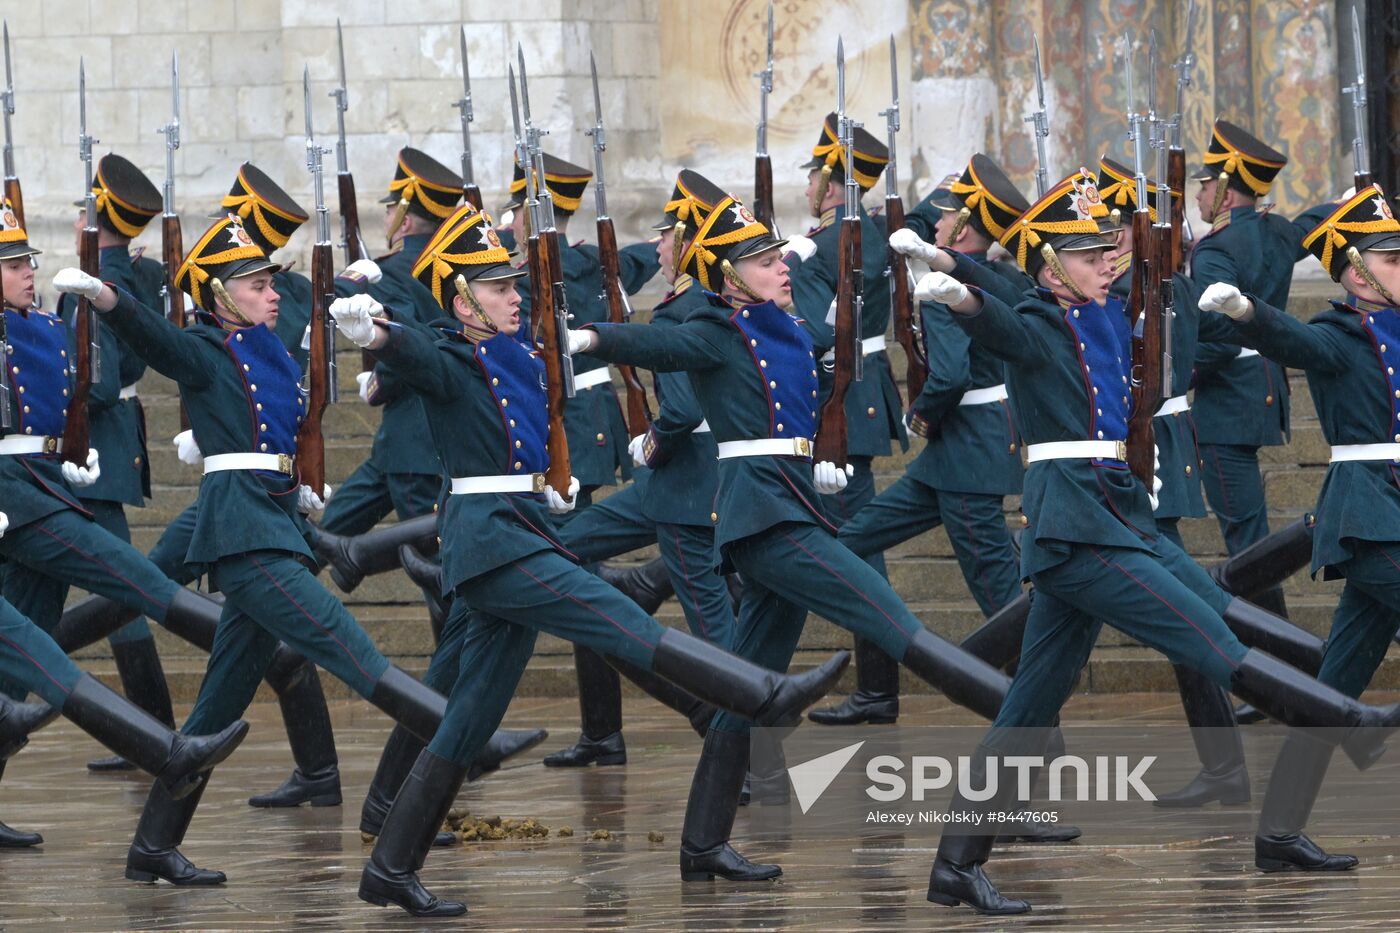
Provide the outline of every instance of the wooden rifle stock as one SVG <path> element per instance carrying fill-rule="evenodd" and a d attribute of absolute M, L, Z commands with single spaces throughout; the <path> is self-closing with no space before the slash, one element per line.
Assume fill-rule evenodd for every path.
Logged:
<path fill-rule="evenodd" d="M 1151 490 L 1154 472 L 1154 442 L 1152 421 L 1161 400 L 1162 374 L 1161 370 L 1162 340 L 1160 293 L 1157 265 L 1162 256 L 1156 251 L 1163 243 L 1155 234 L 1148 210 L 1140 210 L 1133 213 L 1133 243 L 1132 282 L 1127 313 L 1129 326 L 1133 332 L 1131 383 L 1133 401 L 1127 428 L 1127 463 L 1131 471 Z"/>
<path fill-rule="evenodd" d="M 756 219 L 771 231 L 775 231 L 773 220 L 773 181 L 771 157 L 767 155 L 757 155 L 755 159 L 755 193 L 753 205 L 753 213 Z"/>
<path fill-rule="evenodd" d="M 175 283 L 176 274 L 183 260 L 182 233 L 178 216 L 171 215 L 162 217 L 162 257 L 168 306 L 168 319 L 177 327 L 183 329 L 187 322 L 184 295 Z M 190 423 L 188 414 L 182 399 L 179 412 L 181 431 L 190 430 Z"/>
<path fill-rule="evenodd" d="M 894 337 L 906 354 L 906 389 L 910 406 L 921 392 L 928 375 L 927 357 L 924 348 L 919 341 L 914 322 L 915 309 L 910 290 L 906 256 L 894 249 L 889 247 L 888 256 Z M 895 195 L 886 197 L 885 208 L 887 223 L 887 234 L 891 235 L 906 225 L 902 199 Z"/>
<path fill-rule="evenodd" d="M 64 461 L 86 467 L 90 438 L 88 404 L 92 383 L 92 344 L 96 336 L 95 313 L 88 298 L 80 297 L 77 301 L 75 323 L 75 365 L 76 375 L 68 406 L 64 432 L 62 457 Z M 95 277 L 99 276 L 98 232 L 95 227 L 83 229 L 80 235 L 79 264 L 82 271 Z"/>
<path fill-rule="evenodd" d="M 465 202 L 468 203 L 479 212 L 483 210 L 483 203 L 479 187 L 473 183 L 464 184 L 463 193 Z"/>
<path fill-rule="evenodd" d="M 834 374 L 831 394 L 821 408 L 819 428 L 814 447 L 813 458 L 815 462 L 829 461 L 844 469 L 848 459 L 845 399 L 853 378 L 860 338 L 856 330 L 855 314 L 856 290 L 862 259 L 860 218 L 854 214 L 842 218 L 839 232 L 838 251 L 839 258 L 834 347 Z"/>
<path fill-rule="evenodd" d="M 4 196 L 8 201 L 20 227 L 25 227 L 25 223 L 23 197 L 19 178 L 7 178 L 4 182 Z"/>
<path fill-rule="evenodd" d="M 617 324 L 627 323 L 625 299 L 620 278 L 619 257 L 614 225 L 610 217 L 597 220 L 598 243 L 602 268 L 604 294 L 608 305 L 608 318 L 610 323 Z M 619 364 L 617 367 L 625 389 L 625 414 L 630 436 L 634 437 L 647 433 L 651 420 L 645 388 L 633 366 Z"/>
<path fill-rule="evenodd" d="M 1171 270 L 1184 271 L 1186 258 L 1184 253 L 1182 232 L 1185 221 L 1184 209 L 1185 163 L 1184 149 L 1176 147 L 1168 148 L 1167 161 L 1167 183 L 1171 193 Z"/>
<path fill-rule="evenodd" d="M 572 473 L 564 416 L 566 402 L 561 347 L 568 335 L 559 333 L 555 315 L 556 283 L 562 288 L 562 261 L 559 254 L 557 234 L 552 231 L 533 235 L 528 240 L 532 303 L 532 313 L 535 317 L 535 333 L 545 365 L 549 433 L 547 443 L 549 462 L 545 480 L 559 495 L 567 497 Z"/>
<path fill-rule="evenodd" d="M 312 248 L 312 305 L 311 309 L 307 413 L 298 431 L 296 451 L 300 483 L 311 487 L 318 496 L 323 494 L 326 472 L 324 438 L 322 427 L 323 416 L 330 400 L 330 354 L 334 352 L 327 330 L 328 308 L 333 295 L 334 277 L 330 243 L 319 243 Z"/>

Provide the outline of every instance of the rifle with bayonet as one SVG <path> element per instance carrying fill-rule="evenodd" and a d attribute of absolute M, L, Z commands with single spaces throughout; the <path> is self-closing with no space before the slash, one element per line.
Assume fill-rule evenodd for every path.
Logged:
<path fill-rule="evenodd" d="M 347 265 L 362 259 L 370 258 L 368 248 L 363 238 L 359 219 L 355 185 L 353 175 L 348 166 L 348 152 L 346 134 L 345 115 L 348 109 L 348 97 L 343 40 L 340 20 L 337 18 L 337 44 L 339 68 L 339 85 L 328 93 L 336 101 L 337 119 L 337 139 L 335 147 L 337 167 L 338 201 L 341 229 L 341 244 Z M 361 369 L 365 372 L 373 371 L 376 361 L 370 350 L 361 350 Z M 308 121 L 307 133 L 310 138 L 310 126 Z M 307 107 L 307 120 L 311 113 Z"/>
<path fill-rule="evenodd" d="M 474 182 L 470 133 L 470 125 L 474 120 L 468 62 L 467 39 L 464 25 L 460 30 L 460 45 L 463 86 L 463 96 L 452 106 L 460 111 L 460 117 L 462 137 L 461 170 L 464 200 L 481 212 L 483 203 L 479 187 Z"/>
<path fill-rule="evenodd" d="M 1354 190 L 1359 191 L 1373 183 L 1369 159 L 1368 124 L 1368 106 L 1365 53 L 1356 6 L 1351 8 L 1351 20 L 1354 50 L 1354 83 L 1343 88 L 1343 93 L 1351 96 L 1355 127 L 1352 143 L 1354 176 Z"/>
<path fill-rule="evenodd" d="M 1022 120 L 1033 125 L 1037 158 L 1035 177 L 1038 198 L 1044 196 L 1048 188 L 1048 168 L 1047 141 L 1049 134 L 1049 125 L 1043 78 L 1040 48 L 1037 37 L 1033 37 L 1034 47 L 1034 63 L 1038 108 Z"/>
<path fill-rule="evenodd" d="M 1132 219 L 1133 248 L 1130 293 L 1126 313 L 1131 332 L 1132 367 L 1130 379 L 1132 406 L 1128 419 L 1126 460 L 1130 470 L 1151 490 L 1153 485 L 1154 457 L 1153 418 L 1162 401 L 1162 325 L 1158 260 L 1154 248 L 1157 244 L 1149 207 L 1149 195 L 1146 173 L 1147 152 L 1155 132 L 1151 98 L 1155 92 L 1154 61 L 1149 63 L 1149 118 L 1139 114 L 1134 106 L 1132 52 L 1131 43 L 1125 38 L 1126 51 L 1127 111 L 1130 142 L 1132 146 L 1137 208 Z"/>
<path fill-rule="evenodd" d="M 510 69 L 509 79 L 516 150 L 525 178 L 528 231 L 527 250 L 536 341 L 545 365 L 549 433 L 547 448 L 550 462 L 545 475 L 546 483 L 562 496 L 567 496 L 572 474 L 564 417 L 566 400 L 575 396 L 573 365 L 568 349 L 567 334 L 569 316 L 551 194 L 546 184 L 540 139 L 546 133 L 533 124 L 530 112 L 527 77 L 522 49 L 517 45 L 517 58 L 520 74 L 519 97 L 516 90 L 514 69 Z"/>
<path fill-rule="evenodd" d="M 93 383 L 101 380 L 96 313 L 89 299 L 79 296 L 75 317 L 75 333 L 74 386 L 70 398 L 64 432 L 62 457 L 65 461 L 85 468 L 88 455 L 90 435 L 87 403 Z M 79 238 L 79 265 L 83 272 L 94 277 L 100 277 L 95 196 L 92 190 L 93 171 L 92 160 L 92 144 L 99 141 L 87 133 L 85 61 L 80 58 L 79 97 L 80 130 L 79 139 L 79 154 L 85 168 L 84 225 Z"/>
<path fill-rule="evenodd" d="M 1185 93 L 1191 82 L 1191 72 L 1194 67 L 1193 41 L 1196 12 L 1195 0 L 1188 1 L 1186 32 L 1182 55 L 1173 65 L 1176 75 L 1175 111 L 1170 122 L 1170 143 L 1165 181 L 1173 194 L 1171 217 L 1173 240 L 1172 269 L 1184 272 L 1188 245 L 1194 239 L 1185 214 L 1185 157 L 1182 141 Z"/>
<path fill-rule="evenodd" d="M 4 183 L 4 195 L 20 226 L 25 227 L 24 207 L 21 186 L 15 169 L 11 119 L 15 111 L 15 92 L 13 83 L 8 25 L 7 20 L 3 25 L 3 38 L 5 69 L 5 89 L 0 94 L 0 103 L 3 107 L 4 140 L 3 153 Z"/>
<path fill-rule="evenodd" d="M 337 401 L 338 393 L 333 321 L 328 309 L 334 298 L 334 276 L 328 211 L 325 201 L 323 178 L 323 155 L 332 151 L 321 147 L 314 137 L 309 71 L 306 67 L 303 76 L 306 164 L 313 181 L 316 240 L 312 248 L 311 271 L 312 292 L 311 313 L 307 334 L 308 368 L 306 376 L 307 410 L 297 435 L 296 457 L 300 483 L 311 487 L 317 496 L 323 495 L 325 480 L 325 452 L 322 422 L 327 405 Z"/>
<path fill-rule="evenodd" d="M 910 289 L 906 256 L 890 247 L 887 251 L 887 275 L 890 285 L 894 337 L 906 353 L 906 385 L 908 400 L 911 405 L 921 392 L 928 375 L 927 357 L 920 338 L 920 328 Z M 895 40 L 892 34 L 889 41 L 892 99 L 890 107 L 881 113 L 886 118 L 889 159 L 885 174 L 886 187 L 885 210 L 887 225 L 886 233 L 888 237 L 905 226 L 905 213 L 897 182 L 896 163 L 896 144 L 900 121 L 897 65 Z"/>
<path fill-rule="evenodd" d="M 767 132 L 769 95 L 773 87 L 774 47 L 774 19 L 773 2 L 769 0 L 767 14 L 766 64 L 764 69 L 754 74 L 759 79 L 760 95 L 760 112 L 756 135 L 755 174 L 755 191 L 752 211 L 756 219 L 767 227 L 774 236 L 779 236 L 774 221 L 773 180 L 771 159 L 767 147 Z"/>
<path fill-rule="evenodd" d="M 180 110 L 178 53 L 173 53 L 171 70 L 172 104 L 170 121 L 155 131 L 165 138 L 165 176 L 162 187 L 162 243 L 163 279 L 161 293 L 165 318 L 182 329 L 186 324 L 186 313 L 184 295 L 175 283 L 176 275 L 183 261 L 182 230 L 174 198 L 175 174 L 174 156 L 180 145 Z M 182 431 L 190 429 L 188 414 L 182 399 L 180 406 L 180 423 Z"/>
<path fill-rule="evenodd" d="M 822 407 L 813 457 L 816 462 L 829 461 L 842 470 L 848 462 L 847 428 L 845 401 L 851 382 L 862 380 L 863 360 L 860 345 L 860 333 L 863 299 L 863 268 L 861 219 L 859 213 L 859 189 L 853 170 L 853 139 L 855 129 L 861 125 L 847 116 L 845 95 L 845 61 L 843 40 L 838 38 L 837 52 L 838 142 L 844 155 L 844 213 L 839 228 L 837 286 L 833 351 L 834 369 L 831 394 Z"/>
<path fill-rule="evenodd" d="M 587 133 L 591 136 L 594 154 L 594 186 L 598 242 L 602 270 L 603 300 L 607 303 L 609 322 L 616 324 L 626 323 L 631 319 L 632 310 L 620 278 L 620 261 L 614 225 L 607 208 L 603 154 L 606 145 L 596 64 L 590 51 L 590 63 L 595 110 L 595 124 Z M 620 364 L 616 366 L 622 379 L 625 391 L 625 413 L 630 437 L 646 434 L 651 420 L 645 388 L 633 366 Z"/>

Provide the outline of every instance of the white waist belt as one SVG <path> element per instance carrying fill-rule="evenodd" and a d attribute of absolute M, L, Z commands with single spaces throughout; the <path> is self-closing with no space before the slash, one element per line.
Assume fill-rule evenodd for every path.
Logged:
<path fill-rule="evenodd" d="M 1377 444 L 1337 445 L 1331 447 L 1330 462 L 1400 460 L 1400 443 L 1375 443 Z"/>
<path fill-rule="evenodd" d="M 119 399 L 124 400 L 135 398 L 137 397 L 137 385 L 135 383 L 121 387 L 119 393 Z"/>
<path fill-rule="evenodd" d="M 862 356 L 867 356 L 886 350 L 887 345 L 886 336 L 882 334 L 869 338 L 865 338 L 860 341 Z M 835 359 L 834 350 L 828 350 L 821 359 L 824 362 L 831 362 Z"/>
<path fill-rule="evenodd" d="M 710 433 L 711 429 L 707 419 L 703 421 L 692 430 L 692 434 L 701 433 Z"/>
<path fill-rule="evenodd" d="M 227 454 L 206 456 L 203 461 L 203 471 L 205 475 L 217 472 L 239 470 L 262 470 L 282 473 L 286 475 L 292 475 L 294 459 L 291 455 L 266 453 L 233 453 Z"/>
<path fill-rule="evenodd" d="M 40 436 L 21 435 L 6 437 L 0 440 L 0 456 L 8 456 L 28 454 L 42 454 L 59 453 L 62 449 L 62 439 L 58 437 L 38 435 Z"/>
<path fill-rule="evenodd" d="M 575 375 L 574 384 L 576 390 L 586 390 L 610 382 L 612 376 L 607 366 Z"/>
<path fill-rule="evenodd" d="M 1237 359 L 1242 359 L 1252 357 L 1256 357 L 1260 355 L 1258 350 L 1250 348 L 1241 348 L 1237 354 Z"/>
<path fill-rule="evenodd" d="M 545 476 L 542 472 L 533 474 L 459 477 L 451 477 L 451 495 L 462 495 L 494 493 L 536 493 L 543 492 L 545 485 Z"/>
<path fill-rule="evenodd" d="M 1160 417 L 1184 413 L 1190 410 L 1190 404 L 1186 395 L 1179 395 L 1168 399 L 1157 412 L 1155 417 Z"/>
<path fill-rule="evenodd" d="M 812 441 L 807 438 L 794 438 L 790 439 L 763 439 L 720 442 L 717 446 L 719 460 L 743 457 L 766 456 L 790 456 L 810 459 L 812 455 Z"/>
<path fill-rule="evenodd" d="M 1026 446 L 1027 459 L 1029 463 L 1048 460 L 1067 459 L 1103 459 L 1126 460 L 1126 441 L 1091 440 L 1090 441 L 1072 441 L 1031 444 Z"/>
<path fill-rule="evenodd" d="M 1008 393 L 1005 384 L 971 390 L 963 394 L 957 405 L 962 406 L 967 406 L 987 404 L 1002 401 L 1008 399 Z"/>

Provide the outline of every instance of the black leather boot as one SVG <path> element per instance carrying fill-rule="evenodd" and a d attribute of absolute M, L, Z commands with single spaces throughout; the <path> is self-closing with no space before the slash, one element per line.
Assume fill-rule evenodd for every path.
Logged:
<path fill-rule="evenodd" d="M 1026 591 L 996 612 L 959 644 L 960 648 L 997 669 L 1002 669 L 1013 663 L 1019 658 L 1025 629 L 1032 602 L 1032 593 Z"/>
<path fill-rule="evenodd" d="M 445 713 L 446 701 L 443 696 L 422 683 L 397 666 L 391 664 L 374 685 L 368 701 L 412 732 L 425 743 L 431 740 Z"/>
<path fill-rule="evenodd" d="M 280 645 L 265 678 L 276 692 L 282 717 L 295 763 L 295 769 L 285 782 L 272 792 L 254 796 L 247 801 L 251 806 L 263 808 L 288 808 L 306 803 L 313 807 L 338 806 L 343 802 L 335 740 L 322 686 L 315 665 L 286 646 Z"/>
<path fill-rule="evenodd" d="M 433 553 L 437 547 L 436 514 L 431 513 L 354 536 L 341 536 L 317 528 L 313 537 L 313 552 L 322 565 L 329 567 L 331 578 L 338 588 L 347 593 L 351 592 L 368 576 L 399 568 L 399 548 L 405 544 L 414 544 L 427 553 Z"/>
<path fill-rule="evenodd" d="M 1326 852 L 1302 832 L 1323 782 L 1332 754 L 1332 747 L 1294 730 L 1286 738 L 1272 773 L 1261 810 L 1259 828 L 1255 841 L 1256 865 L 1262 872 L 1299 871 L 1343 871 L 1355 868 L 1360 861 L 1352 855 L 1333 855 Z"/>
<path fill-rule="evenodd" d="M 549 735 L 546 729 L 506 729 L 498 728 L 481 748 L 467 771 L 466 781 L 475 781 L 484 775 L 498 770 L 504 761 L 536 746 L 544 741 Z"/>
<path fill-rule="evenodd" d="M 971 655 L 927 629 L 920 628 L 913 636 L 902 660 L 903 664 L 954 702 L 990 720 L 995 720 L 1010 685 L 1010 678 L 999 670 Z"/>
<path fill-rule="evenodd" d="M 625 764 L 627 760 L 625 744 L 622 734 L 622 716 L 619 674 L 601 655 L 583 646 L 574 645 L 574 655 L 582 728 L 579 740 L 573 745 L 545 757 L 543 762 L 546 767 L 585 767 L 591 764 L 604 766 Z"/>
<path fill-rule="evenodd" d="M 1009 915 L 1030 912 L 1031 906 L 1027 901 L 1003 897 L 985 873 L 982 867 L 990 856 L 994 840 L 993 834 L 977 835 L 951 828 L 943 833 L 931 871 L 927 897 L 930 902 L 952 907 L 965 904 L 978 913 L 992 915 Z M 949 809 L 950 814 L 983 814 L 1011 809 L 1016 791 L 1016 777 L 1009 769 L 1003 767 L 998 771 L 996 792 L 985 802 L 969 802 L 961 792 L 955 794 Z M 994 756 L 999 762 L 1006 753 L 980 744 L 971 758 L 971 787 L 985 789 L 987 780 L 987 759 Z"/>
<path fill-rule="evenodd" d="M 362 808 L 360 823 L 361 841 L 367 843 L 373 842 L 379 835 L 399 789 L 419 756 L 427 745 L 401 725 L 396 725 L 391 734 L 382 753 Z M 433 845 L 439 847 L 456 845 L 457 838 L 452 832 L 439 831 L 434 838 Z"/>
<path fill-rule="evenodd" d="M 842 650 L 820 666 L 798 674 L 780 674 L 738 657 L 710 643 L 675 629 L 666 628 L 659 640 L 653 658 L 653 672 L 681 687 L 701 700 L 765 726 L 789 722 L 831 689 L 850 660 L 850 653 Z"/>
<path fill-rule="evenodd" d="M 1315 674 L 1321 667 L 1324 642 L 1309 632 L 1295 625 L 1283 617 L 1252 602 L 1236 597 L 1230 601 L 1222 617 L 1232 631 L 1247 646 L 1267 652 L 1285 663 L 1309 674 Z"/>
<path fill-rule="evenodd" d="M 891 724 L 897 720 L 899 705 L 899 664 L 867 640 L 855 637 L 855 656 L 857 689 L 837 706 L 809 711 L 808 718 L 813 722 L 826 725 Z"/>
<path fill-rule="evenodd" d="M 118 642 L 111 645 L 114 661 L 122 684 L 123 692 L 130 701 L 173 730 L 175 725 L 168 686 L 153 637 L 133 641 Z M 132 771 L 137 767 L 121 755 L 92 760 L 87 763 L 88 770 L 96 772 Z"/>
<path fill-rule="evenodd" d="M 599 566 L 597 574 L 602 580 L 617 589 L 636 603 L 649 615 L 653 615 L 667 599 L 674 595 L 674 589 L 669 572 L 661 558 L 655 558 L 639 566 L 620 568 L 605 563 Z"/>
<path fill-rule="evenodd" d="M 1363 770 L 1376 762 L 1384 751 L 1386 738 L 1400 726 L 1400 704 L 1379 707 L 1363 704 L 1258 650 L 1250 649 L 1232 675 L 1232 693 L 1259 708 L 1272 718 L 1292 727 L 1305 730 L 1325 742 L 1339 744 L 1357 767 Z"/>
<path fill-rule="evenodd" d="M 90 595 L 67 607 L 50 635 L 62 650 L 70 654 L 77 649 L 95 643 L 119 630 L 127 623 L 139 617 L 139 612 L 102 596 Z"/>
<path fill-rule="evenodd" d="M 456 916 L 466 912 L 466 906 L 460 902 L 442 901 L 425 889 L 416 875 L 424 863 L 438 829 L 447 815 L 465 778 L 466 769 L 425 749 L 418 757 L 399 792 L 368 862 L 363 870 L 358 894 L 361 899 L 379 906 L 397 905 L 413 915 L 433 917 Z"/>
<path fill-rule="evenodd" d="M 207 785 L 207 780 L 179 801 L 171 798 L 164 784 L 157 782 L 153 784 L 128 853 L 125 875 L 127 879 L 152 884 L 162 879 L 178 886 L 206 886 L 223 884 L 227 877 L 221 871 L 198 868 L 178 850 Z"/>
<path fill-rule="evenodd" d="M 743 734 L 709 730 L 691 786 L 683 825 L 680 858 L 681 881 L 708 881 L 717 877 L 733 881 L 761 881 L 779 877 L 783 871 L 779 865 L 753 863 L 737 852 L 728 842 L 737 811 L 739 791 L 748 765 L 749 737 Z"/>
<path fill-rule="evenodd" d="M 0 763 L 11 757 L 27 744 L 29 734 L 47 725 L 57 718 L 60 711 L 43 702 L 31 703 L 19 702 L 0 696 Z"/>
<path fill-rule="evenodd" d="M 17 830 L 0 821 L 0 848 L 28 848 L 40 845 L 44 842 L 42 835 L 36 832 Z M 2 781 L 5 767 L 5 761 L 0 759 L 0 779 Z"/>
<path fill-rule="evenodd" d="M 1315 518 L 1309 513 L 1231 556 L 1228 560 L 1209 569 L 1209 573 L 1226 592 L 1264 605 L 1257 596 L 1262 592 L 1278 588 L 1283 580 L 1307 566 L 1312 556 L 1312 541 Z"/>
<path fill-rule="evenodd" d="M 176 800 L 188 795 L 203 781 L 206 773 L 227 758 L 246 736 L 249 725 L 241 719 L 215 734 L 199 736 L 185 735 L 175 732 L 89 675 L 83 674 L 69 694 L 63 708 L 63 715 L 95 738 L 154 776 Z"/>
<path fill-rule="evenodd" d="M 695 732 L 702 738 L 706 735 L 710 723 L 716 711 L 714 707 L 668 681 L 618 658 L 609 656 L 605 659 L 612 667 L 639 687 L 647 694 L 686 718 Z"/>
<path fill-rule="evenodd" d="M 789 803 L 791 785 L 788 774 L 782 743 L 793 730 L 785 728 L 765 730 L 760 736 L 751 734 L 749 754 L 750 762 L 739 794 L 739 806 L 783 806 Z"/>
<path fill-rule="evenodd" d="M 442 569 L 440 564 L 426 556 L 414 546 L 406 544 L 399 549 L 399 561 L 405 573 L 422 591 L 428 610 L 435 644 L 440 641 L 442 630 L 451 607 L 451 596 L 443 594 L 442 581 Z"/>
<path fill-rule="evenodd" d="M 1232 703 L 1228 694 L 1193 669 L 1180 665 L 1174 665 L 1183 707 L 1202 769 L 1187 785 L 1180 790 L 1159 795 L 1153 805 L 1166 808 L 1190 808 L 1203 806 L 1217 800 L 1226 806 L 1247 803 L 1251 798 L 1250 782 Z"/>

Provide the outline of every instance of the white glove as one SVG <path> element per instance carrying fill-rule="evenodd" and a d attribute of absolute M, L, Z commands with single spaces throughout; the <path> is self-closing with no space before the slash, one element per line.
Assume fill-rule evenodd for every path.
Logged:
<path fill-rule="evenodd" d="M 59 270 L 54 277 L 53 286 L 58 292 L 75 294 L 93 301 L 98 298 L 104 287 L 103 283 L 100 279 L 90 275 L 77 268 L 68 267 Z"/>
<path fill-rule="evenodd" d="M 1163 485 L 1159 475 L 1160 465 L 1160 448 L 1154 442 L 1154 455 L 1153 478 L 1152 487 L 1149 493 L 1149 501 L 1154 514 L 1159 506 L 1159 495 Z"/>
<path fill-rule="evenodd" d="M 372 319 L 382 314 L 384 307 L 377 301 L 365 293 L 337 299 L 333 301 L 329 309 L 338 329 L 353 343 L 363 348 L 369 346 L 374 340 L 376 329 Z"/>
<path fill-rule="evenodd" d="M 1234 285 L 1222 282 L 1216 282 L 1207 287 L 1198 302 L 1199 309 L 1206 311 L 1217 311 L 1235 320 L 1240 320 L 1248 316 L 1253 311 L 1251 302 L 1243 297 L 1239 289 Z"/>
<path fill-rule="evenodd" d="M 324 485 L 321 496 L 310 486 L 303 484 L 298 488 L 298 510 L 305 514 L 310 514 L 311 512 L 323 510 L 326 502 L 332 496 L 332 486 Z"/>
<path fill-rule="evenodd" d="M 642 467 L 647 465 L 644 453 L 643 453 L 646 435 L 638 435 L 629 441 L 628 451 L 635 466 Z"/>
<path fill-rule="evenodd" d="M 580 485 L 576 477 L 571 476 L 569 485 L 567 498 L 561 496 L 549 485 L 545 486 L 544 493 L 548 510 L 555 514 L 562 514 L 572 511 L 576 505 L 576 498 Z"/>
<path fill-rule="evenodd" d="M 172 439 L 177 451 L 177 457 L 182 463 L 197 467 L 203 465 L 203 455 L 194 437 L 192 430 L 184 430 Z"/>
<path fill-rule="evenodd" d="M 76 465 L 65 461 L 60 468 L 64 478 L 71 486 L 80 488 L 90 486 L 96 482 L 100 476 L 99 454 L 96 448 L 90 448 L 87 458 L 85 467 Z"/>
<path fill-rule="evenodd" d="M 787 238 L 786 251 L 795 255 L 799 261 L 805 261 L 816 253 L 817 247 L 814 241 L 806 236 L 795 235 Z"/>
<path fill-rule="evenodd" d="M 344 273 L 353 273 L 364 278 L 371 284 L 376 284 L 382 279 L 382 272 L 377 263 L 368 259 L 359 259 L 349 264 L 345 269 Z"/>
<path fill-rule="evenodd" d="M 821 461 L 814 464 L 814 484 L 819 494 L 826 495 L 832 495 L 840 492 L 847 486 L 848 478 L 853 475 L 853 466 L 847 464 L 844 469 L 838 468 L 832 461 Z"/>
<path fill-rule="evenodd" d="M 570 354 L 585 353 L 596 347 L 597 337 L 595 332 L 575 330 L 567 330 L 568 349 Z"/>
<path fill-rule="evenodd" d="M 890 247 L 910 258 L 921 260 L 930 266 L 941 251 L 936 245 L 926 242 L 912 230 L 906 227 L 898 230 L 891 234 L 888 241 Z"/>
<path fill-rule="evenodd" d="M 0 512 L 0 537 L 3 537 L 4 533 L 8 529 L 9 521 L 7 514 L 3 512 Z"/>
<path fill-rule="evenodd" d="M 933 301 L 950 307 L 960 304 L 969 297 L 969 289 L 962 283 L 945 273 L 935 271 L 924 275 L 919 281 L 915 289 L 915 298 L 919 301 Z"/>
<path fill-rule="evenodd" d="M 367 405 L 370 401 L 369 384 L 374 374 L 370 372 L 361 372 L 356 375 L 356 379 L 358 386 L 358 395 Z"/>

